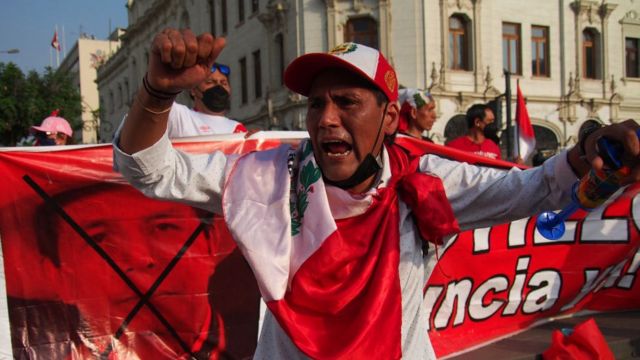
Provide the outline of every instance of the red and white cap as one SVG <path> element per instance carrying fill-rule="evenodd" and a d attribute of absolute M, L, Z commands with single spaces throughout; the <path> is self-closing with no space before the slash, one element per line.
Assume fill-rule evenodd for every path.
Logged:
<path fill-rule="evenodd" d="M 72 135 L 72 129 L 69 123 L 64 118 L 55 116 L 46 117 L 40 126 L 31 126 L 32 131 L 36 131 L 56 133 L 63 133 L 71 137 Z"/>
<path fill-rule="evenodd" d="M 284 73 L 284 83 L 291 90 L 307 97 L 315 77 L 322 71 L 329 68 L 342 68 L 358 74 L 371 82 L 388 97 L 389 101 L 396 101 L 398 97 L 398 83 L 395 71 L 384 57 L 378 50 L 356 43 L 345 43 L 336 47 L 327 53 L 313 53 L 302 55 L 291 62 Z"/>

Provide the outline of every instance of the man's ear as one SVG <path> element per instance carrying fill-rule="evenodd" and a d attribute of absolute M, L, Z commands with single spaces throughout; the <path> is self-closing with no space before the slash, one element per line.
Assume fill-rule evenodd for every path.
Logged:
<path fill-rule="evenodd" d="M 398 125 L 400 108 L 397 101 L 393 101 L 388 103 L 387 110 L 384 120 L 385 121 L 384 128 L 385 135 L 392 135 L 396 132 Z"/>
<path fill-rule="evenodd" d="M 417 108 L 416 108 L 412 106 L 411 109 L 411 113 L 410 111 L 411 118 L 412 120 L 416 120 L 417 118 Z"/>

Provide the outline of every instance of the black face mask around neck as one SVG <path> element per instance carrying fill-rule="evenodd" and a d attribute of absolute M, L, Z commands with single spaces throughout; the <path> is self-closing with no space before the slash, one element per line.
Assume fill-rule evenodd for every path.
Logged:
<path fill-rule="evenodd" d="M 324 182 L 331 185 L 338 187 L 345 190 L 352 188 L 361 183 L 367 179 L 371 176 L 377 173 L 381 168 L 377 161 L 371 153 L 368 153 L 365 158 L 359 165 L 354 173 L 347 179 L 339 181 L 334 181 L 330 180 L 323 175 Z"/>
<path fill-rule="evenodd" d="M 485 127 L 483 132 L 485 137 L 488 138 L 493 141 L 498 145 L 500 144 L 500 139 L 498 135 L 498 130 L 497 125 L 494 121 Z"/>
<path fill-rule="evenodd" d="M 222 85 L 217 85 L 203 92 L 203 95 L 201 100 L 208 109 L 213 112 L 219 113 L 229 109 L 230 107 L 230 94 Z"/>
<path fill-rule="evenodd" d="M 325 183 L 347 190 L 352 188 L 360 184 L 370 177 L 378 172 L 381 168 L 380 164 L 372 154 L 378 140 L 384 122 L 384 118 L 386 114 L 388 105 L 390 103 L 386 103 L 378 131 L 376 136 L 376 140 L 370 152 L 366 155 L 364 160 L 360 163 L 353 174 L 348 178 L 344 180 L 336 181 L 331 180 L 325 177 L 323 172 L 323 179 Z"/>

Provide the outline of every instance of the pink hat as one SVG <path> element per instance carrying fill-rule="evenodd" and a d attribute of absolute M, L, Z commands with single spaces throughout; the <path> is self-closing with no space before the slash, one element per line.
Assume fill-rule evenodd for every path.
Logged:
<path fill-rule="evenodd" d="M 32 126 L 31 129 L 36 131 L 58 133 L 63 133 L 71 137 L 73 132 L 69 123 L 64 118 L 55 116 L 50 116 L 45 119 L 40 126 Z"/>
<path fill-rule="evenodd" d="M 389 101 L 396 101 L 398 97 L 398 83 L 395 71 L 384 57 L 378 50 L 357 43 L 346 43 L 336 47 L 328 53 L 312 53 L 300 56 L 291 62 L 285 71 L 284 76 L 285 85 L 293 91 L 308 97 L 313 80 L 320 72 L 329 68 L 342 68 L 358 74 L 371 82 L 388 97 Z"/>

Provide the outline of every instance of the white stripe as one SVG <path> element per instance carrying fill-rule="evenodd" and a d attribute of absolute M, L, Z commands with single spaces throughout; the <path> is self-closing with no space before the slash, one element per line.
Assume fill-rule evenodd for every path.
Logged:
<path fill-rule="evenodd" d="M 13 359 L 10 331 L 8 305 L 6 287 L 6 277 L 4 272 L 4 268 L 2 246 L 2 240 L 0 237 L 0 359 Z"/>
<path fill-rule="evenodd" d="M 289 146 L 283 145 L 276 149 L 252 153 L 242 157 L 234 164 L 228 164 L 228 175 L 223 196 L 224 217 L 234 239 L 253 270 L 265 301 L 279 300 L 283 298 L 296 272 L 337 228 L 331 212 L 323 182 L 320 178 L 306 194 L 308 202 L 299 234 L 292 237 L 291 232 L 290 193 L 290 178 L 287 162 L 290 151 Z M 297 168 L 300 175 L 305 166 L 317 167 L 310 154 Z M 304 148 L 306 143 L 302 143 L 299 148 Z"/>

